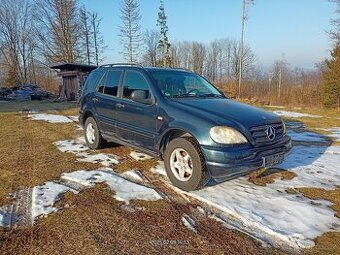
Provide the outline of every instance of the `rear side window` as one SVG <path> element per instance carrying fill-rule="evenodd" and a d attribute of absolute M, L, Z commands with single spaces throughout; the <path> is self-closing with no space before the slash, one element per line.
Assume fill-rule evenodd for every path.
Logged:
<path fill-rule="evenodd" d="M 92 71 L 86 80 L 85 85 L 83 89 L 82 94 L 84 96 L 89 93 L 94 92 L 95 88 L 96 88 L 98 83 L 103 75 L 103 73 L 102 71 L 97 69 L 97 70 Z"/>
<path fill-rule="evenodd" d="M 123 97 L 126 98 L 131 98 L 131 95 L 133 91 L 138 90 L 144 90 L 146 93 L 148 98 L 150 98 L 151 93 L 150 95 L 149 87 L 148 83 L 143 75 L 137 72 L 131 71 L 127 71 L 126 74 L 124 84 Z"/>
<path fill-rule="evenodd" d="M 104 84 L 101 84 L 98 89 L 98 92 L 106 94 L 112 96 L 117 96 L 118 89 L 122 72 L 123 71 L 111 70 L 107 72 L 106 78 Z"/>

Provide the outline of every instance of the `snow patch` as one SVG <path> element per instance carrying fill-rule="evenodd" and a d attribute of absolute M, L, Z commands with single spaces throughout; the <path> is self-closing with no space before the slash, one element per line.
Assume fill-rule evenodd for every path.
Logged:
<path fill-rule="evenodd" d="M 42 215 L 47 215 L 58 210 L 54 205 L 60 198 L 61 195 L 66 192 L 72 190 L 68 187 L 64 186 L 64 185 L 53 182 L 48 182 L 43 185 L 34 187 L 33 189 L 32 196 L 32 216 L 33 220 L 38 217 Z"/>
<path fill-rule="evenodd" d="M 291 152 L 282 164 L 277 167 L 286 169 L 297 174 L 297 176 L 291 180 L 278 180 L 273 184 L 269 185 L 281 188 L 286 187 L 308 187 L 328 189 L 334 189 L 340 185 L 340 170 L 339 166 L 340 158 L 340 146 L 332 146 L 328 147 L 324 146 L 294 146 Z"/>
<path fill-rule="evenodd" d="M 79 122 L 79 116 L 74 115 L 71 115 L 67 117 L 72 120 L 74 122 Z"/>
<path fill-rule="evenodd" d="M 287 133 L 291 138 L 293 141 L 308 142 L 327 142 L 327 138 L 324 136 L 317 133 L 309 132 L 296 132 L 292 130 L 288 130 Z"/>
<path fill-rule="evenodd" d="M 85 153 L 78 153 L 76 154 L 78 158 L 77 161 L 82 162 L 95 163 L 99 163 L 106 167 L 108 167 L 112 165 L 113 164 L 117 164 L 119 163 L 118 158 L 119 160 L 119 157 L 115 155 L 103 154 L 104 153 L 94 154 L 92 155 L 88 153 L 84 152 Z"/>
<path fill-rule="evenodd" d="M 113 164 L 118 164 L 119 162 L 120 157 L 117 156 L 112 154 L 96 153 L 98 154 L 91 154 L 85 151 L 91 150 L 85 144 L 84 146 L 83 140 L 80 138 L 76 140 L 69 140 L 59 141 L 54 143 L 60 151 L 65 152 L 74 153 L 77 157 L 77 161 L 81 162 L 98 163 L 99 163 L 106 167 L 110 167 Z"/>
<path fill-rule="evenodd" d="M 294 118 L 306 117 L 315 118 L 319 118 L 323 117 L 319 115 L 314 115 L 310 114 L 297 112 L 285 111 L 281 110 L 283 111 L 274 111 L 274 113 L 280 116 Z"/>
<path fill-rule="evenodd" d="M 5 226 L 4 221 L 4 216 L 0 211 L 0 226 Z"/>
<path fill-rule="evenodd" d="M 144 153 L 139 152 L 135 151 L 133 151 L 130 153 L 130 157 L 131 157 L 136 160 L 138 160 L 136 161 L 145 160 L 146 160 L 154 158 Z"/>
<path fill-rule="evenodd" d="M 143 178 L 141 173 L 139 172 L 141 171 L 135 170 L 131 170 L 127 171 L 121 174 L 121 176 L 125 177 L 129 179 L 132 179 L 138 182 L 143 182 Z"/>
<path fill-rule="evenodd" d="M 328 207 L 331 203 L 323 201 L 317 205 L 311 202 L 313 201 L 300 195 L 287 194 L 284 190 L 277 190 L 270 187 L 265 187 L 257 186 L 251 183 L 244 177 L 233 180 L 194 192 L 191 193 L 209 202 L 222 207 L 224 211 L 241 220 L 247 226 L 252 227 L 254 223 L 258 223 L 258 227 L 262 229 L 265 233 L 269 233 L 274 236 L 284 236 L 293 247 L 296 243 L 300 247 L 309 247 L 313 246 L 313 239 L 318 236 L 333 229 L 335 224 L 340 224 L 340 221 L 334 217 L 334 212 Z"/>
<path fill-rule="evenodd" d="M 71 181 L 79 183 L 85 186 L 93 186 L 97 183 L 106 183 L 111 189 L 115 191 L 114 198 L 120 201 L 124 201 L 128 205 L 130 200 L 135 199 L 153 201 L 155 201 L 163 198 L 153 189 L 149 188 L 142 185 L 131 182 L 113 172 L 95 170 L 93 171 L 78 171 L 71 173 L 67 173 L 63 174 L 62 179 Z"/>
<path fill-rule="evenodd" d="M 340 127 L 335 127 L 331 128 L 319 128 L 317 129 L 322 130 L 332 133 L 326 136 L 328 136 L 333 138 L 338 142 L 340 142 Z"/>
<path fill-rule="evenodd" d="M 41 114 L 28 114 L 28 117 L 32 119 L 33 120 L 39 120 L 46 121 L 52 123 L 71 123 L 74 121 L 69 118 L 65 116 L 61 115 L 57 115 L 51 114 L 39 113 Z"/>
<path fill-rule="evenodd" d="M 63 140 L 65 141 L 60 141 L 54 142 L 54 145 L 56 145 L 60 151 L 64 152 L 68 152 L 76 154 L 76 153 L 84 151 L 90 150 L 90 148 L 83 144 L 78 141 L 74 140 Z"/>
<path fill-rule="evenodd" d="M 333 189 L 340 185 L 340 170 L 338 166 L 340 161 L 340 146 L 295 146 L 284 162 L 277 167 L 294 172 L 298 176 L 290 180 L 277 180 L 272 184 L 262 187 L 249 182 L 245 176 L 189 193 L 183 192 L 192 196 L 208 205 L 224 212 L 223 218 L 229 224 L 234 224 L 237 228 L 250 233 L 261 240 L 265 240 L 271 243 L 284 243 L 296 248 L 305 248 L 314 246 L 313 239 L 329 231 L 340 231 L 340 220 L 334 216 L 334 212 L 330 207 L 332 203 L 325 200 L 315 200 L 309 199 L 300 194 L 290 194 L 286 192 L 287 188 L 306 187 L 315 187 L 329 189 Z M 164 164 L 160 164 L 151 170 L 160 174 L 165 174 Z"/>
<path fill-rule="evenodd" d="M 165 176 L 167 176 L 165 169 L 164 162 L 162 161 L 158 161 L 158 162 L 157 166 L 154 167 L 150 169 L 152 172 Z"/>
<path fill-rule="evenodd" d="M 184 225 L 185 226 L 190 230 L 194 232 L 195 233 L 197 233 L 197 231 L 195 227 L 196 225 L 195 221 L 189 216 L 187 214 L 183 214 L 183 215 L 181 219 Z"/>

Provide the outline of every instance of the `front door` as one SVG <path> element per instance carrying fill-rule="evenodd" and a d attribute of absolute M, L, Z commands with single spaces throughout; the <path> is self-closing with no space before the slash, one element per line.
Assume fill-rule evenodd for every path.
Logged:
<path fill-rule="evenodd" d="M 131 95 L 134 90 L 144 90 L 150 98 L 152 97 L 148 80 L 145 77 L 140 71 L 127 70 L 123 80 L 123 87 L 122 96 L 116 104 L 116 131 L 117 135 L 120 139 L 133 145 L 154 151 L 156 132 L 156 123 L 157 109 L 155 104 L 145 104 L 137 102 L 131 100 Z"/>

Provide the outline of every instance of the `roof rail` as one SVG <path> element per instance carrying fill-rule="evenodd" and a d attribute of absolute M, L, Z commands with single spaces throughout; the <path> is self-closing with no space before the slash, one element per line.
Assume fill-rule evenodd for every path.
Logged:
<path fill-rule="evenodd" d="M 117 63 L 107 64 L 100 66 L 100 68 L 103 67 L 107 67 L 122 66 L 137 66 L 143 68 L 144 68 L 141 64 L 132 62 L 128 63 Z"/>
<path fill-rule="evenodd" d="M 172 69 L 181 70 L 189 72 L 192 72 L 190 69 L 178 67 L 172 67 Z"/>

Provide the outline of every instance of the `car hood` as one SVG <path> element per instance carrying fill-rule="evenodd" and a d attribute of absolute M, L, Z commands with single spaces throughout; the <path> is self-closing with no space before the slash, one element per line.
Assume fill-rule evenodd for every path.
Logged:
<path fill-rule="evenodd" d="M 273 113 L 245 104 L 241 103 L 228 99 L 222 98 L 224 99 L 208 98 L 204 99 L 200 98 L 187 98 L 183 99 L 178 99 L 174 100 L 178 104 L 186 108 L 194 113 L 199 114 L 214 121 L 217 125 L 222 125 L 231 121 L 241 125 L 247 128 L 255 126 L 269 124 L 269 123 L 278 122 L 281 120 L 279 116 Z"/>

